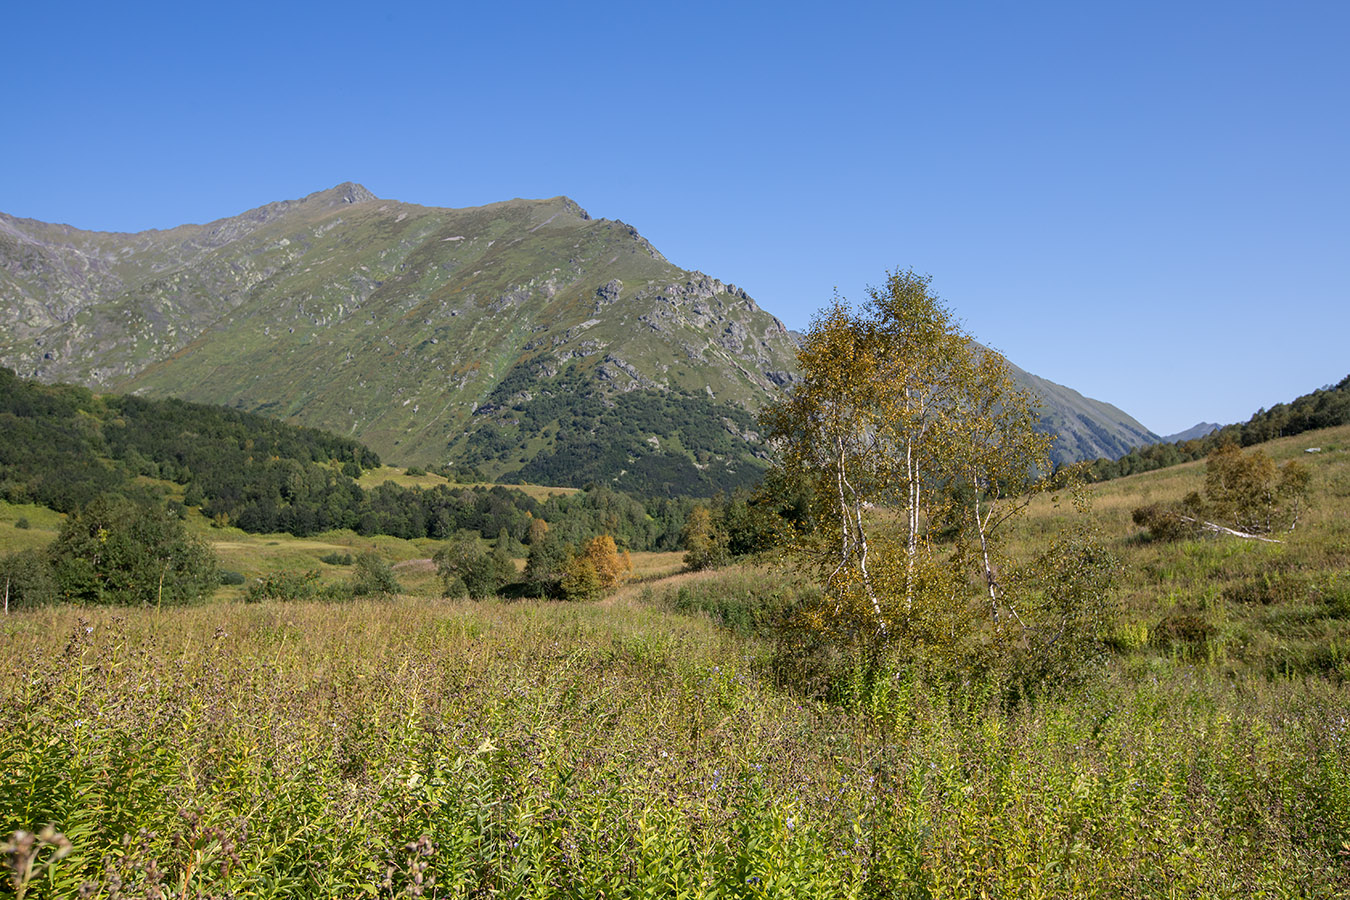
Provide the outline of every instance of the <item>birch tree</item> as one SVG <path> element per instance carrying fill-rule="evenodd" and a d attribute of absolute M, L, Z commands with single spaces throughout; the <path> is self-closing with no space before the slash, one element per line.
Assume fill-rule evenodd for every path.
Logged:
<path fill-rule="evenodd" d="M 958 654 L 979 625 L 980 607 L 995 645 L 1033 647 L 1045 636 L 1064 632 L 1046 611 L 1062 607 L 1061 600 L 1014 583 L 1043 584 L 1026 565 L 1005 558 L 1002 539 L 1005 528 L 1025 510 L 1030 497 L 1048 484 L 1050 436 L 1038 432 L 1035 399 L 1018 389 L 1005 359 L 973 342 L 930 288 L 930 278 L 899 270 L 868 292 L 867 301 L 856 311 L 838 297 L 814 319 L 797 356 L 802 377 L 790 396 L 767 410 L 763 420 L 787 480 L 803 480 L 813 488 L 815 532 L 799 536 L 794 548 L 822 580 L 827 600 L 816 624 L 878 645 L 899 641 L 944 654 Z"/>

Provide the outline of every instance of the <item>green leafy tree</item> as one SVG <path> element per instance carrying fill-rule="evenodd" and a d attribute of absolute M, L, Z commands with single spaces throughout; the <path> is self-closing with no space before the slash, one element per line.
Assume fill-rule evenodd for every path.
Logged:
<path fill-rule="evenodd" d="M 177 605 L 209 597 L 218 583 L 216 558 L 206 543 L 188 534 L 182 521 L 162 508 L 105 495 L 70 515 L 50 549 L 54 573 L 62 597 L 80 603 L 127 605 Z"/>
<path fill-rule="evenodd" d="M 561 581 L 564 570 L 571 556 L 568 544 L 546 526 L 541 530 L 537 530 L 532 526 L 532 537 L 524 573 L 525 582 L 532 593 L 540 597 L 557 596 L 561 590 Z M 543 520 L 535 520 L 535 525 L 543 525 Z"/>
<path fill-rule="evenodd" d="M 684 562 L 689 569 L 696 571 L 725 565 L 729 560 L 727 536 L 713 512 L 706 505 L 698 505 L 691 510 L 686 520 L 682 535 L 682 541 L 685 549 Z"/>
<path fill-rule="evenodd" d="M 401 593 L 402 588 L 389 563 L 374 550 L 366 550 L 355 556 L 354 569 L 349 583 L 352 596 L 391 596 Z"/>
<path fill-rule="evenodd" d="M 497 585 L 497 590 L 517 580 L 518 572 L 512 552 L 513 547 L 516 543 L 504 526 L 499 532 L 491 554 Z"/>
<path fill-rule="evenodd" d="M 996 353 L 973 343 L 930 289 L 930 278 L 895 271 L 883 286 L 870 288 L 863 308 L 856 312 L 838 298 L 815 319 L 797 355 L 802 378 L 788 398 L 769 408 L 763 420 L 778 453 L 781 483 L 801 485 L 811 500 L 812 533 L 798 533 L 792 550 L 823 581 L 824 601 L 807 622 L 813 629 L 878 650 L 889 645 L 961 666 L 990 655 L 1000 659 L 1042 652 L 1068 635 L 1064 608 L 1080 594 L 1064 579 L 1050 579 L 1040 594 L 1021 587 L 1035 582 L 1037 565 L 1008 559 L 1002 538 L 1006 526 L 1023 512 L 1030 496 L 1047 485 L 1049 437 L 1038 433 L 1034 401 L 1016 389 L 1007 362 Z"/>
<path fill-rule="evenodd" d="M 486 551 L 477 533 L 462 530 L 433 556 L 442 585 L 444 595 L 449 597 L 468 596 L 475 600 L 488 598 L 506 583 L 499 563 Z"/>
<path fill-rule="evenodd" d="M 4 612 L 43 605 L 53 602 L 57 599 L 57 587 L 52 575 L 50 562 L 45 552 L 38 550 L 27 550 L 0 557 L 0 593 L 3 597 L 2 604 Z"/>

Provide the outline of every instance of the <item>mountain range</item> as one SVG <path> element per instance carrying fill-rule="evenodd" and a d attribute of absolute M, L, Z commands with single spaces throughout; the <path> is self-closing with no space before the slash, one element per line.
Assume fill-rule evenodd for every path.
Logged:
<path fill-rule="evenodd" d="M 795 380 L 796 336 L 734 284 L 672 264 L 629 224 L 591 217 L 571 199 L 515 200 L 467 209 L 436 208 L 380 199 L 360 185 L 345 183 L 300 199 L 269 204 L 216 222 L 129 234 L 94 232 L 0 214 L 0 364 L 41 380 L 226 405 L 357 438 L 393 462 L 423 465 L 452 464 L 490 478 L 577 484 L 602 481 L 642 492 L 704 494 L 757 480 L 766 455 L 753 414 Z M 1018 377 L 1041 398 L 1044 427 L 1060 435 L 1054 452 L 1059 462 L 1116 455 L 1159 438 L 1120 410 L 1019 370 Z"/>

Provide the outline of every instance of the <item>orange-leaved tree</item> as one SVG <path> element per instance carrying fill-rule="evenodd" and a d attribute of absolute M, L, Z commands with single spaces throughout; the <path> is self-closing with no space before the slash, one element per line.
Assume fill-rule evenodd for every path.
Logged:
<path fill-rule="evenodd" d="M 627 551 L 619 551 L 612 537 L 606 534 L 591 539 L 564 566 L 561 588 L 563 595 L 569 599 L 578 600 L 595 599 L 617 588 L 632 570 L 631 559 Z"/>

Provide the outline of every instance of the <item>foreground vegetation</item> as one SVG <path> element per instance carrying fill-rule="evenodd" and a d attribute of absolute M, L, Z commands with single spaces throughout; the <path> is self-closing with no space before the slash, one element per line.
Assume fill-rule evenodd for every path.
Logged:
<path fill-rule="evenodd" d="M 660 603 L 600 606 L 399 602 L 341 605 L 209 606 L 172 613 L 45 610 L 6 624 L 0 750 L 0 830 L 57 828 L 24 852 L 29 896 L 207 896 L 938 896 L 1331 896 L 1350 887 L 1341 864 L 1350 830 L 1350 755 L 1344 718 L 1326 714 L 1350 704 L 1345 685 L 1322 679 L 1234 678 L 1191 664 L 1122 667 L 1080 695 L 1007 709 L 985 690 L 903 677 L 850 694 L 846 677 L 834 704 L 794 694 L 761 647 L 719 634 L 707 620 L 669 614 Z"/>
<path fill-rule="evenodd" d="M 1195 463 L 1097 486 L 1095 512 L 1110 550 L 1127 562 L 1107 660 L 1075 688 L 1011 696 L 995 682 L 946 678 L 900 658 L 880 671 L 780 625 L 820 590 L 770 565 L 685 574 L 627 588 L 600 604 L 439 600 L 436 573 L 395 567 L 408 597 L 340 603 L 218 602 L 170 610 L 46 607 L 0 619 L 0 835 L 9 836 L 13 896 L 86 896 L 933 897 L 1334 897 L 1350 893 L 1350 583 L 1348 428 L 1265 444 L 1274 461 L 1302 458 L 1311 471 L 1312 506 L 1280 545 L 1208 535 L 1173 541 L 1152 540 L 1130 517 L 1140 504 L 1175 502 L 1204 484 L 1204 466 Z M 363 548 L 355 534 L 308 541 L 230 532 L 225 567 L 267 557 L 287 568 L 313 556 Z M 1012 555 L 1031 551 L 1064 513 L 1042 497 L 1008 538 Z M 0 539 L 25 540 L 60 526 L 32 508 L 0 509 Z M 433 545 L 380 539 L 385 559 L 411 561 Z"/>

